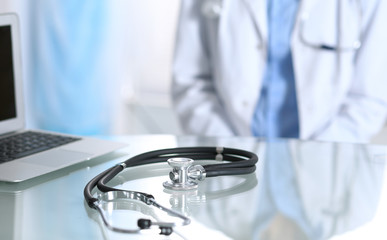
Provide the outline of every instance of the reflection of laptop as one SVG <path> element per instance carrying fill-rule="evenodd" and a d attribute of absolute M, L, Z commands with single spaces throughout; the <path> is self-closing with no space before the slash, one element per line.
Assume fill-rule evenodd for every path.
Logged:
<path fill-rule="evenodd" d="M 0 181 L 18 182 L 38 176 L 107 153 L 124 146 L 124 144 L 111 142 L 98 139 L 79 137 L 44 132 L 30 131 L 24 130 L 24 110 L 21 65 L 21 58 L 20 41 L 18 19 L 16 15 L 12 14 L 0 15 Z M 24 146 L 28 142 L 30 146 Z M 46 141 L 42 145 L 41 141 Z"/>

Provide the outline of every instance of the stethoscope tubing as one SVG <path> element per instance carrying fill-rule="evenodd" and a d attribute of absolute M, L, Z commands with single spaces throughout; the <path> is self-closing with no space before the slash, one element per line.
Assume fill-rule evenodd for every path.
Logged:
<path fill-rule="evenodd" d="M 106 170 L 95 177 L 85 186 L 84 193 L 85 199 L 90 207 L 95 208 L 94 204 L 99 200 L 93 196 L 92 191 L 96 186 L 101 192 L 116 191 L 120 191 L 120 190 L 105 185 L 118 174 L 126 168 L 131 167 L 162 162 L 166 162 L 167 159 L 177 157 L 188 157 L 194 160 L 216 160 L 223 163 L 203 165 L 203 167 L 206 171 L 206 177 L 212 177 L 230 175 L 239 175 L 253 173 L 256 169 L 256 163 L 258 162 L 258 158 L 256 154 L 244 150 L 231 148 L 207 147 L 183 147 L 179 148 L 174 148 L 157 150 L 137 155 L 129 159 L 118 165 L 112 167 Z M 145 193 L 141 193 L 148 197 L 153 199 L 152 195 Z M 222 161 L 228 161 L 226 163 Z"/>

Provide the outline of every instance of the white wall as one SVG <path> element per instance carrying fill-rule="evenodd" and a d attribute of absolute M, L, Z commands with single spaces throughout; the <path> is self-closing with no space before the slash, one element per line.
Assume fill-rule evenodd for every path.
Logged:
<path fill-rule="evenodd" d="M 176 21 L 178 16 L 179 0 L 173 0 L 164 1 L 154 0 L 147 0 L 137 1 L 113 0 L 112 13 L 120 17 L 112 17 L 113 21 L 112 26 L 116 27 L 116 36 L 123 36 L 122 53 L 123 64 L 122 69 L 122 76 L 124 84 L 123 89 L 123 95 L 127 108 L 122 112 L 126 115 L 120 119 L 126 121 L 120 123 L 120 127 L 116 132 L 135 133 L 172 133 L 177 134 L 181 132 L 172 110 L 170 98 L 171 66 L 175 36 Z"/>

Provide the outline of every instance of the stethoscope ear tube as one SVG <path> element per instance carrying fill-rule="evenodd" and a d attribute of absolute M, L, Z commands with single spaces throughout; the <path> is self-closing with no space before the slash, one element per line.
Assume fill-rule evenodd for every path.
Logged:
<path fill-rule="evenodd" d="M 95 177 L 90 181 L 87 184 L 84 189 L 84 197 L 89 207 L 94 208 L 95 208 L 95 203 L 98 202 L 98 199 L 93 196 L 92 191 L 97 185 L 98 181 L 109 172 L 110 172 L 113 167 L 106 170 Z"/>
<path fill-rule="evenodd" d="M 225 176 L 232 175 L 242 175 L 252 173 L 256 170 L 256 167 L 255 166 L 251 167 L 247 168 L 249 169 L 243 168 L 233 168 L 231 172 L 230 169 L 223 169 L 207 170 L 207 177 Z"/>
<path fill-rule="evenodd" d="M 117 189 L 109 187 L 105 185 L 107 183 L 112 179 L 125 168 L 121 165 L 117 165 L 113 167 L 112 167 L 109 172 L 108 172 L 101 177 L 97 183 L 98 189 L 102 191 L 103 192 L 113 191 L 117 190 Z"/>
<path fill-rule="evenodd" d="M 238 149 L 224 148 L 222 154 L 222 161 L 230 161 L 230 163 L 226 163 L 212 164 L 203 166 L 207 173 L 207 177 L 211 177 L 229 175 L 235 175 L 248 174 L 253 172 L 257 169 L 255 164 L 259 161 L 257 155 L 251 152 L 246 151 Z M 221 170 L 222 170 L 222 174 L 219 174 Z"/>

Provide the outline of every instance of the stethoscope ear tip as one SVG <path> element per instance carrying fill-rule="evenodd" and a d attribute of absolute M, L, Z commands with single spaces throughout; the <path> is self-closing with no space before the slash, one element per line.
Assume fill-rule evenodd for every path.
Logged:
<path fill-rule="evenodd" d="M 137 222 L 138 227 L 142 230 L 147 229 L 149 229 L 152 225 L 152 221 L 148 219 L 139 219 Z M 173 231 L 172 227 L 166 226 L 161 226 L 159 227 L 160 231 L 159 235 L 164 235 L 169 236 Z M 158 225 L 157 223 L 156 225 Z"/>
<path fill-rule="evenodd" d="M 171 233 L 172 235 L 173 230 L 172 227 L 160 227 L 160 235 L 164 235 L 169 236 Z"/>
<path fill-rule="evenodd" d="M 148 229 L 150 228 L 152 224 L 151 220 L 147 219 L 138 219 L 137 224 L 140 229 Z"/>

